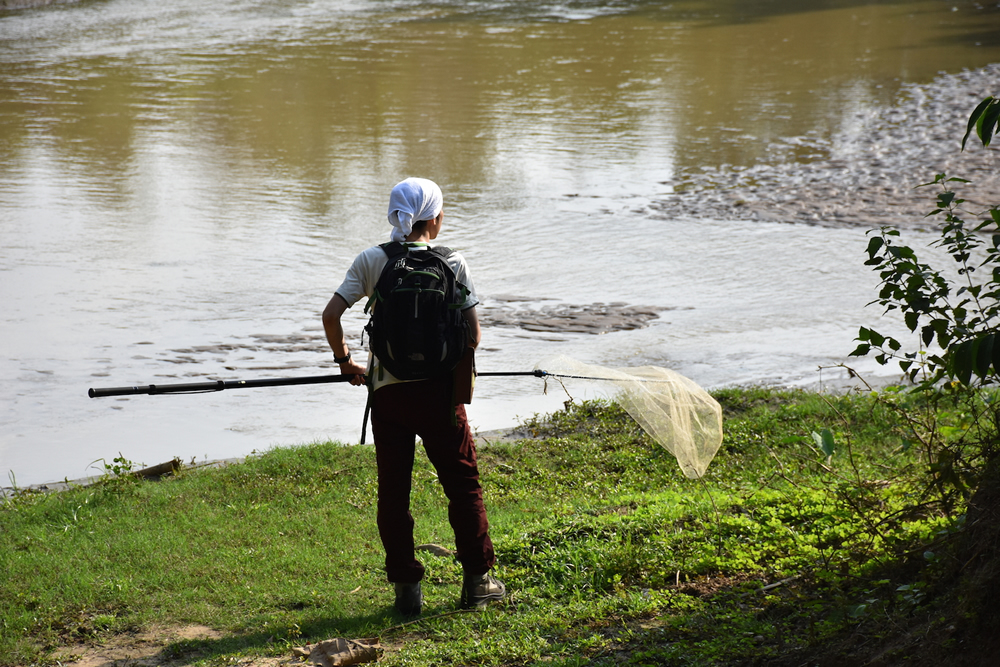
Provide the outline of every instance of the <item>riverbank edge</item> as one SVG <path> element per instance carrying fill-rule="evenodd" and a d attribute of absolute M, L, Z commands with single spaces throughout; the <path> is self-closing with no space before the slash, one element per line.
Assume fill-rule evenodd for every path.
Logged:
<path fill-rule="evenodd" d="M 854 392 L 881 391 L 887 387 L 900 385 L 900 378 L 889 376 L 867 377 L 848 376 L 828 380 L 821 380 L 802 386 L 791 387 L 764 383 L 735 387 L 742 389 L 764 388 L 776 391 L 798 390 L 808 393 L 838 395 Z M 106 478 L 108 474 L 100 474 L 76 479 L 39 483 L 22 486 L 0 486 L 0 503 L 19 493 L 53 493 L 80 487 L 90 486 Z M 533 439 L 540 437 L 522 424 L 509 427 L 481 431 L 475 428 L 473 432 L 478 447 L 499 443 Z M 186 464 L 175 458 L 176 468 L 188 472 L 243 463 L 247 457 L 222 458 Z M 165 462 L 134 472 L 138 476 L 156 481 L 161 474 L 143 474 L 166 466 L 172 462 Z M 718 390 L 734 388 L 719 386 Z M 366 446 L 354 444 L 350 446 Z"/>

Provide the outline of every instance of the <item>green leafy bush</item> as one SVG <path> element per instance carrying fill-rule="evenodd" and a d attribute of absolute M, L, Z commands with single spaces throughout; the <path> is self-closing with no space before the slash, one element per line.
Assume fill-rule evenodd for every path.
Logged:
<path fill-rule="evenodd" d="M 1000 405 L 992 385 L 1000 384 L 1000 206 L 970 213 L 962 206 L 968 202 L 956 194 L 956 186 L 969 183 L 964 179 L 939 173 L 933 181 L 920 187 L 939 186 L 935 207 L 927 216 L 944 216 L 936 240 L 930 245 L 942 248 L 953 263 L 941 268 L 922 261 L 915 250 L 901 241 L 901 231 L 887 227 L 875 230 L 868 244 L 866 265 L 878 272 L 881 282 L 876 302 L 888 312 L 899 311 L 908 330 L 916 335 L 916 349 L 871 328 L 860 327 L 854 356 L 873 354 L 882 366 L 895 361 L 921 397 L 920 405 L 897 406 L 909 426 L 912 442 L 920 445 L 933 486 L 946 500 L 956 493 L 967 498 L 972 492 L 987 461 L 999 451 Z M 972 111 L 962 143 L 962 149 L 974 129 L 985 147 L 989 145 L 1000 117 L 1000 101 L 989 96 Z M 939 408 L 946 403 L 957 418 L 943 423 Z"/>

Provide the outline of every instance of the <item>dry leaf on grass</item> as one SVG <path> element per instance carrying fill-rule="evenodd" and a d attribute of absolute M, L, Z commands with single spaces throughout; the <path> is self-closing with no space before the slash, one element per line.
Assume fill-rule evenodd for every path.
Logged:
<path fill-rule="evenodd" d="M 442 557 L 446 557 L 454 555 L 453 551 L 437 544 L 430 543 L 426 544 L 422 544 L 415 547 L 415 550 L 422 551 L 426 551 L 436 556 Z"/>
<path fill-rule="evenodd" d="M 311 645 L 293 648 L 293 652 L 299 656 L 307 657 L 308 664 L 323 667 L 342 667 L 376 661 L 382 648 L 377 638 L 357 639 L 334 638 Z"/>

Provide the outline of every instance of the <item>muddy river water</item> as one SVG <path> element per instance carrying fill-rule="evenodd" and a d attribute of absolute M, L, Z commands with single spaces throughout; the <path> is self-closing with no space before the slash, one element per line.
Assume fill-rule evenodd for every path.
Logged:
<path fill-rule="evenodd" d="M 879 312 L 867 307 L 876 281 L 862 266 L 866 229 L 882 224 L 905 225 L 918 238 L 932 197 L 912 187 L 946 170 L 976 181 L 971 201 L 1000 201 L 996 164 L 987 150 L 957 151 L 965 120 L 977 101 L 1000 87 L 1000 8 L 988 3 L 921 1 L 871 2 L 786 0 L 618 1 L 224 0 L 87 0 L 0 13 L 0 468 L 4 487 L 84 477 L 119 454 L 137 463 L 230 458 L 275 446 L 329 439 L 358 442 L 365 392 L 342 385 L 230 391 L 201 395 L 89 399 L 88 387 L 334 373 L 318 317 L 355 253 L 386 238 L 385 207 L 390 186 L 410 174 L 435 179 L 446 193 L 444 243 L 463 251 L 471 264 L 486 325 L 480 370 L 528 370 L 555 353 L 610 367 L 651 364 L 675 369 L 707 387 L 754 383 L 837 386 L 844 373 L 820 368 L 845 361 L 859 325 L 879 322 Z M 482 431 L 514 425 L 517 418 L 559 409 L 566 396 L 534 378 L 480 378 L 469 417 Z M 364 316 L 350 312 L 351 342 L 357 349 Z M 855 365 L 873 376 L 890 372 L 862 360 Z M 566 387 L 578 398 L 592 391 L 581 383 Z"/>

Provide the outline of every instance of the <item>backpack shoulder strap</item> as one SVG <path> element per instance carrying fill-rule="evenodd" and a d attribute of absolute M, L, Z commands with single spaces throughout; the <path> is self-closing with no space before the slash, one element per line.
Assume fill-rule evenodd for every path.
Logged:
<path fill-rule="evenodd" d="M 406 245 L 397 241 L 391 241 L 381 244 L 379 246 L 387 255 L 390 262 L 400 256 L 404 255 L 409 251 Z"/>
<path fill-rule="evenodd" d="M 443 259 L 447 259 L 454 251 L 448 247 L 442 246 L 429 247 L 428 251 L 434 253 L 439 256 Z"/>
<path fill-rule="evenodd" d="M 453 309 L 461 307 L 464 303 L 470 291 L 465 285 L 458 280 L 455 271 L 448 261 L 448 258 L 455 252 L 451 249 L 444 246 L 436 246 L 429 248 L 429 252 L 433 253 L 442 259 L 447 270 L 446 275 L 450 277 L 451 282 L 457 293 L 457 301 L 448 306 Z"/>
<path fill-rule="evenodd" d="M 366 303 L 363 313 L 367 314 L 371 312 L 374 304 L 381 300 L 382 296 L 379 292 L 378 287 L 390 274 L 397 258 L 407 255 L 409 249 L 405 244 L 395 241 L 391 241 L 378 245 L 387 254 L 387 262 L 383 267 L 376 283 L 375 290 Z"/>

